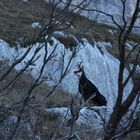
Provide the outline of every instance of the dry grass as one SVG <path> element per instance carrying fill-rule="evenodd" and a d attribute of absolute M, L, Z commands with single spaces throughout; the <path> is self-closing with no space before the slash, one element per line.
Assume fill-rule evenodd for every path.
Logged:
<path fill-rule="evenodd" d="M 51 11 L 51 7 L 42 0 L 31 0 L 31 1 L 27 3 L 22 1 L 23 0 L 11 0 L 13 1 L 5 0 L 1 0 L 0 3 L 0 38 L 4 39 L 6 41 L 12 46 L 16 46 L 18 41 L 21 45 L 23 45 L 25 41 L 27 46 L 30 41 L 31 41 L 34 33 L 34 29 L 30 25 L 34 22 L 39 22 L 42 17 L 46 17 L 45 23 L 47 23 L 49 19 L 49 14 Z M 110 41 L 113 43 L 116 39 L 116 35 L 114 36 L 108 32 L 109 29 L 116 30 L 115 28 L 102 24 L 98 24 L 82 16 L 80 16 L 74 15 L 74 19 L 72 23 L 72 24 L 74 28 L 72 29 L 67 29 L 68 32 L 74 34 L 77 38 L 86 37 L 91 43 L 94 40 L 98 41 L 99 40 L 103 40 Z M 130 39 L 138 41 L 139 37 L 136 35 L 132 35 L 131 34 Z M 64 13 L 63 16 L 67 16 L 68 13 Z M 64 17 L 57 17 L 60 18 L 56 20 L 59 20 Z M 71 46 L 71 42 L 70 44 L 67 46 Z M 38 33 L 39 32 L 37 32 L 36 37 Z"/>
<path fill-rule="evenodd" d="M 64 137 L 68 135 L 69 131 L 70 128 L 65 126 L 59 129 L 58 129 L 62 120 L 61 115 L 58 113 L 53 112 L 49 112 L 45 109 L 47 108 L 60 107 L 69 107 L 71 103 L 71 101 L 72 95 L 70 95 L 58 89 L 48 98 L 44 102 L 44 95 L 50 91 L 50 87 L 49 87 L 45 85 L 41 85 L 38 87 L 36 87 L 24 112 L 22 115 L 22 120 L 26 122 L 29 122 L 32 126 L 33 124 L 33 130 L 35 134 L 39 134 L 42 140 L 47 139 L 47 140 L 51 139 L 54 134 L 56 133 L 56 139 L 64 138 Z M 0 99 L 0 107 L 10 107 L 15 103 L 21 101 L 27 92 L 34 80 L 32 77 L 25 74 L 23 74 L 23 75 L 20 79 L 12 89 L 6 96 L 1 96 Z M 74 128 L 73 132 L 77 131 L 79 135 L 82 139 L 89 140 L 93 138 L 92 133 L 89 127 L 85 125 L 80 125 L 74 124 Z M 19 131 L 15 137 L 14 139 L 17 140 L 32 140 L 33 138 L 29 135 L 24 135 L 23 131 Z M 0 87 L 1 87 L 10 81 L 17 73 L 14 69 L 7 78 L 1 83 Z M 0 109 L 0 120 L 4 119 L 9 115 L 16 115 L 16 111 L 13 112 L 9 114 L 6 114 L 9 112 L 4 112 L 4 110 Z M 7 68 L 7 67 L 1 71 L 0 72 L 0 76 Z M 83 132 L 84 130 L 88 130 L 88 132 Z M 7 91 L 8 89 L 7 90 L 3 92 L 3 93 Z M 33 120 L 36 120 L 35 123 Z M 79 100 L 79 99 L 80 98 L 76 99 Z"/>
<path fill-rule="evenodd" d="M 23 114 L 22 115 L 22 120 L 26 122 L 28 122 L 32 124 L 32 120 L 36 119 L 33 130 L 40 135 L 43 140 L 43 137 L 49 139 L 56 131 L 57 130 L 60 123 L 60 117 L 59 113 L 48 112 L 47 113 L 46 108 L 60 107 L 66 107 L 70 106 L 72 96 L 58 89 L 56 89 L 54 93 L 51 95 L 45 100 L 44 101 L 44 97 L 51 89 L 51 88 L 44 84 L 41 85 L 35 88 L 29 101 Z M 26 95 L 34 80 L 31 76 L 24 74 L 23 74 L 21 78 L 17 81 L 16 85 L 11 88 L 8 88 L 2 92 L 0 93 L 3 94 L 7 94 L 3 96 L 0 96 L 0 121 L 2 121 L 7 117 L 10 115 L 17 115 L 17 111 L 11 112 L 11 110 L 9 114 L 8 110 L 4 110 L 3 107 L 9 107 L 9 108 L 14 104 L 18 102 L 23 101 L 24 96 Z M 0 89 L 10 81 L 17 73 L 14 69 L 0 84 Z M 28 140 L 33 139 L 28 135 L 25 136 L 22 132 L 19 132 L 17 136 L 16 134 L 15 140 L 18 139 L 23 139 Z M 59 132 L 57 136 L 57 137 L 64 136 L 63 132 Z M 7 70 L 7 66 L 6 68 L 0 71 L 0 77 L 3 73 L 3 72 Z M 0 67 L 4 64 L 1 62 Z M 18 105 L 15 109 L 17 109 Z M 31 116 L 33 115 L 34 117 Z"/>
<path fill-rule="evenodd" d="M 16 41 L 17 41 L 21 43 L 25 41 L 27 42 L 31 40 L 33 36 L 34 30 L 31 26 L 32 23 L 35 22 L 39 22 L 41 18 L 47 15 L 50 8 L 49 6 L 45 4 L 43 0 L 32 0 L 32 1 L 28 3 L 21 1 L 23 0 L 18 1 L 20 0 L 4 0 L 0 1 L 0 38 L 4 39 L 6 41 L 13 46 L 16 45 Z M 46 10 L 47 8 L 47 12 Z"/>
<path fill-rule="evenodd" d="M 139 140 L 140 138 L 140 133 L 138 132 L 134 132 L 129 134 L 125 137 L 117 139 L 118 140 Z"/>
<path fill-rule="evenodd" d="M 61 42 L 59 43 L 65 44 L 63 45 L 67 48 L 71 48 L 69 49 L 72 50 L 72 48 L 77 46 L 78 45 L 77 40 L 76 40 L 71 36 L 68 35 L 70 34 L 65 33 L 65 36 L 60 36 L 56 37 L 55 35 L 53 36 Z"/>
<path fill-rule="evenodd" d="M 51 91 L 51 87 L 46 86 L 48 85 L 43 84 L 37 87 L 33 90 L 32 95 L 30 99 L 32 103 L 33 104 L 42 103 L 42 105 L 44 104 L 47 108 L 52 107 L 68 107 L 70 104 L 71 103 L 72 95 L 69 94 L 62 91 L 63 90 L 56 89 L 49 97 L 44 100 L 45 95 L 46 95 Z M 6 88 L 5 90 L 1 92 L 1 94 L 5 94 L 4 96 L 0 96 L 0 104 L 1 106 L 5 106 L 10 107 L 13 103 L 18 102 L 19 102 L 24 99 L 23 98 L 28 92 L 29 88 L 30 88 L 34 81 L 34 80 L 31 76 L 24 74 L 23 74 L 20 79 L 16 82 L 16 84 L 11 86 L 11 87 Z M 1 89 L 14 78 L 17 74 L 17 73 L 14 69 L 0 84 L 0 89 Z M 0 76 L 5 72 L 7 68 L 0 71 Z"/>
<path fill-rule="evenodd" d="M 62 128 L 58 129 L 60 125 L 62 119 L 60 114 L 59 113 L 51 112 L 46 111 L 46 108 L 61 107 L 68 107 L 71 103 L 71 98 L 72 96 L 66 93 L 65 93 L 58 89 L 45 101 L 43 99 L 44 95 L 51 90 L 50 89 L 49 87 L 45 85 L 41 85 L 35 89 L 32 95 L 33 95 L 25 111 L 22 116 L 22 120 L 26 122 L 30 122 L 31 124 L 33 118 L 31 114 L 31 111 L 34 117 L 35 121 L 36 119 L 33 129 L 34 133 L 39 134 L 41 138 L 41 140 L 50 140 L 56 133 L 56 140 L 59 139 L 63 138 L 66 136 L 68 136 L 70 128 L 65 126 L 65 124 Z M 9 107 L 14 103 L 23 99 L 24 96 L 27 92 L 30 86 L 34 81 L 35 80 L 31 77 L 25 74 L 21 77 L 21 78 L 17 83 L 13 89 L 9 94 L 5 96 L 1 96 L 0 101 L 0 107 L 4 106 Z M 81 139 L 88 140 L 97 140 L 101 138 L 102 138 L 103 134 L 96 132 L 96 130 L 92 130 L 89 126 L 83 124 L 79 125 L 75 123 L 74 125 L 73 132 L 77 132 Z M 34 139 L 29 135 L 25 135 L 22 131 L 17 134 L 14 140 L 30 140 Z M 118 140 L 130 140 L 132 139 L 139 140 L 139 133 L 129 134 L 126 138 L 122 138 Z M 5 79 L 3 84 L 7 83 L 10 79 L 18 73 L 14 69 L 9 76 Z M 1 120 L 11 114 L 6 114 L 9 112 L 5 112 L 5 110 L 0 109 L 0 120 Z M 0 71 L 1 75 L 3 71 Z"/>

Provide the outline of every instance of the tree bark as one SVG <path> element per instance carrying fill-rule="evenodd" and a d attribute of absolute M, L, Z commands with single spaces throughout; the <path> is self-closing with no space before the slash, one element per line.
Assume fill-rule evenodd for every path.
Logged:
<path fill-rule="evenodd" d="M 121 111 L 122 112 L 120 109 L 117 108 L 115 109 L 114 110 L 110 117 L 108 124 L 106 128 L 105 135 L 103 140 L 110 140 L 115 132 L 115 131 L 117 128 L 120 121 L 122 117 Z"/>
<path fill-rule="evenodd" d="M 129 108 L 132 104 L 138 94 L 140 94 L 140 79 L 134 86 L 131 92 L 126 100 L 119 106 L 116 105 L 113 112 L 110 117 L 109 121 L 106 128 L 105 135 L 103 140 L 110 140 L 114 134 L 122 118 L 127 112 Z"/>

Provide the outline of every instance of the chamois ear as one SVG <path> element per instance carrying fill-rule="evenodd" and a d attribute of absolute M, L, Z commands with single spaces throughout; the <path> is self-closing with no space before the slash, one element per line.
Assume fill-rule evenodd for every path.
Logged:
<path fill-rule="evenodd" d="M 83 63 L 84 62 L 80 62 L 79 66 L 78 64 L 79 69 L 84 70 Z"/>

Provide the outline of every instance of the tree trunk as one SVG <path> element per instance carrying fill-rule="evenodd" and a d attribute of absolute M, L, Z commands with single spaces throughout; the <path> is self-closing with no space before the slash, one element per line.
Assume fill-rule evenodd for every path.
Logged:
<path fill-rule="evenodd" d="M 105 135 L 103 140 L 110 140 L 114 134 L 116 129 L 117 129 L 118 126 L 120 121 L 121 121 L 121 119 L 123 115 L 122 110 L 117 108 L 115 109 L 114 110 L 114 111 L 111 115 L 108 123 L 106 128 Z"/>

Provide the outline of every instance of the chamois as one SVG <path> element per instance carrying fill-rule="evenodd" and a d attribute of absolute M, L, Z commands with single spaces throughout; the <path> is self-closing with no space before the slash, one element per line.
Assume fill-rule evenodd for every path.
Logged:
<path fill-rule="evenodd" d="M 106 98 L 102 95 L 94 84 L 89 80 L 87 78 L 84 71 L 83 67 L 80 66 L 80 63 L 78 66 L 78 70 L 74 71 L 74 75 L 75 73 L 79 78 L 79 91 L 83 97 L 85 102 L 89 100 L 89 102 L 90 102 L 97 106 L 106 106 L 107 104 Z"/>

